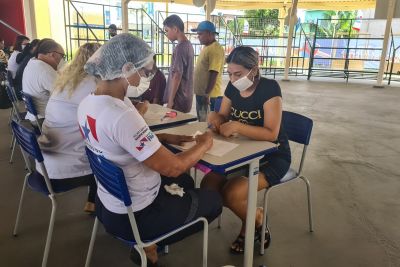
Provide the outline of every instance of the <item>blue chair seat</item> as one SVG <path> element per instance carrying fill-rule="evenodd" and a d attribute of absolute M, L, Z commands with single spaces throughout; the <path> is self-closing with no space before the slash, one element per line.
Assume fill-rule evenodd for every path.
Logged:
<path fill-rule="evenodd" d="M 50 193 L 46 185 L 44 176 L 39 173 L 39 172 L 35 170 L 28 177 L 28 181 L 27 181 L 30 188 L 35 191 L 43 194 L 47 196 L 51 194 Z M 76 188 L 77 187 L 73 185 L 65 186 L 57 186 L 59 185 L 53 183 L 52 180 L 50 180 L 54 193 L 62 193 Z"/>

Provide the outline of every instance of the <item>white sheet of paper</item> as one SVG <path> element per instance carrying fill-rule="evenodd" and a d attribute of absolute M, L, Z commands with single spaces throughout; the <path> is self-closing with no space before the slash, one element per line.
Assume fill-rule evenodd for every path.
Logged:
<path fill-rule="evenodd" d="M 209 149 L 206 153 L 211 155 L 220 157 L 231 151 L 236 148 L 239 144 L 231 143 L 226 141 L 215 139 L 213 139 L 213 145 L 210 150 Z M 185 150 L 189 149 L 195 145 L 197 143 L 194 141 L 190 142 L 186 142 L 181 146 L 176 146 L 178 147 Z M 198 131 L 192 136 L 194 137 L 197 135 L 202 134 L 202 133 Z"/>

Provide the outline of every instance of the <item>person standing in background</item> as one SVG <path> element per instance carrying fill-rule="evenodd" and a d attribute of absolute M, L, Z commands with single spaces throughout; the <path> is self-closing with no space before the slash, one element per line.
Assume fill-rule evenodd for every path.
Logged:
<path fill-rule="evenodd" d="M 115 24 L 110 24 L 108 30 L 109 35 L 109 39 L 110 39 L 115 36 L 117 35 L 117 28 Z"/>
<path fill-rule="evenodd" d="M 211 21 L 204 21 L 199 24 L 197 28 L 192 30 L 193 32 L 197 32 L 199 41 L 204 47 L 201 51 L 196 63 L 194 75 L 194 91 L 196 95 L 196 110 L 199 121 L 206 121 L 208 112 L 213 111 L 217 98 L 222 96 L 221 88 L 222 76 L 225 60 L 225 55 L 224 50 L 220 44 L 217 41 L 215 37 L 217 33 L 215 26 Z"/>
<path fill-rule="evenodd" d="M 173 51 L 171 64 L 170 66 L 166 89 L 164 95 L 164 103 L 167 103 L 167 107 L 186 113 L 190 112 L 193 100 L 193 79 L 194 57 L 194 51 L 191 43 L 184 34 L 184 24 L 181 18 L 176 15 L 171 15 L 165 19 L 163 23 L 165 32 L 167 37 L 171 42 L 178 41 L 178 42 Z"/>

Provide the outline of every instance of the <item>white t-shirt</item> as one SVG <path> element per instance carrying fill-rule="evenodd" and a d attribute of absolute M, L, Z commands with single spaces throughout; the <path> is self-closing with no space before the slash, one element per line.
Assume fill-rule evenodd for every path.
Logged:
<path fill-rule="evenodd" d="M 84 176 L 92 173 L 85 151 L 85 144 L 79 126 L 77 118 L 77 112 L 79 103 L 87 96 L 96 90 L 95 78 L 88 76 L 78 84 L 71 97 L 66 87 L 61 93 L 53 93 L 50 98 L 46 108 L 45 117 L 42 127 L 42 135 L 39 139 L 44 158 L 44 162 L 48 173 L 51 179 L 63 179 Z"/>
<path fill-rule="evenodd" d="M 41 60 L 34 58 L 32 58 L 28 63 L 24 71 L 22 80 L 23 92 L 25 92 L 32 96 L 39 118 L 44 118 L 46 106 L 48 101 L 50 97 L 50 94 L 53 89 L 55 80 L 57 76 L 57 72 L 48 64 Z M 28 113 L 25 119 L 34 120 L 33 114 Z"/>
<path fill-rule="evenodd" d="M 123 170 L 132 202 L 133 210 L 138 211 L 143 209 L 153 202 L 157 195 L 161 184 L 161 178 L 159 173 L 147 167 L 142 162 L 152 155 L 160 148 L 161 144 L 156 136 L 149 128 L 145 121 L 132 104 L 127 97 L 122 101 L 114 97 L 103 95 L 94 95 L 92 94 L 83 99 L 78 108 L 78 121 L 87 146 L 97 154 L 101 154 L 107 159 L 113 162 Z M 122 214 L 126 213 L 126 209 L 123 203 L 107 192 L 99 183 L 98 188 L 98 196 L 106 208 L 112 212 Z"/>
<path fill-rule="evenodd" d="M 15 50 L 10 56 L 9 61 L 8 59 L 8 64 L 7 68 L 12 74 L 12 78 L 15 79 L 16 73 L 18 69 L 19 65 L 16 61 L 16 59 L 17 55 L 21 52 Z"/>

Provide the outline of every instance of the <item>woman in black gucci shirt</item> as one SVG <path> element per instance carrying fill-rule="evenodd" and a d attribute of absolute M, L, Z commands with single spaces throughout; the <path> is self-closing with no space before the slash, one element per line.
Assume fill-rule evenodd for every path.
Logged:
<path fill-rule="evenodd" d="M 278 151 L 265 156 L 261 161 L 258 182 L 258 190 L 266 189 L 279 183 L 288 170 L 291 162 L 291 154 L 287 137 L 281 124 L 282 114 L 282 97 L 280 88 L 277 82 L 260 76 L 258 65 L 259 60 L 258 53 L 250 47 L 241 46 L 234 49 L 227 58 L 228 70 L 230 81 L 226 89 L 219 113 L 213 112 L 209 114 L 208 122 L 213 130 L 224 136 L 228 137 L 237 134 L 243 135 L 255 140 L 264 140 L 279 143 Z M 244 253 L 244 238 L 247 208 L 248 177 L 237 177 L 227 180 L 226 176 L 210 172 L 202 181 L 202 187 L 216 189 L 222 194 L 225 206 L 231 209 L 242 221 L 242 226 L 238 236 L 231 246 L 231 253 Z M 263 245 L 266 249 L 270 242 L 270 236 L 268 228 L 265 234 L 261 232 L 263 210 L 259 207 L 256 214 L 256 233 L 255 240 L 260 242 L 262 233 L 266 236 L 266 241 Z"/>

